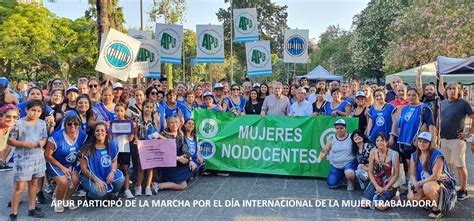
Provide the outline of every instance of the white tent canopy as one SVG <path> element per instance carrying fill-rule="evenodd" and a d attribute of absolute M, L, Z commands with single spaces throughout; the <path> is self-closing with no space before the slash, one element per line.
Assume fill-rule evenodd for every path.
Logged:
<path fill-rule="evenodd" d="M 394 76 L 399 76 L 404 82 L 410 85 L 415 86 L 416 82 L 417 72 L 420 67 L 415 67 L 404 71 L 389 75 L 385 76 L 385 82 L 390 83 Z M 463 72 L 463 74 L 443 74 L 444 82 L 460 82 L 467 85 L 470 84 L 474 84 L 474 71 L 470 71 L 469 73 Z M 433 62 L 423 65 L 424 69 L 422 73 L 422 78 L 423 84 L 427 84 L 431 82 L 435 83 L 437 82 L 436 75 L 436 62 Z"/>
<path fill-rule="evenodd" d="M 442 56 L 438 56 L 437 59 L 438 67 L 437 71 L 441 74 L 454 74 L 458 73 L 469 74 L 474 74 L 474 56 L 472 56 L 466 59 L 457 58 L 453 58 Z"/>
<path fill-rule="evenodd" d="M 307 74 L 302 76 L 297 76 L 298 79 L 300 79 L 304 77 L 308 78 L 310 80 L 331 80 L 342 81 L 343 79 L 343 77 L 341 76 L 337 76 L 329 72 L 321 66 L 319 65 Z"/>

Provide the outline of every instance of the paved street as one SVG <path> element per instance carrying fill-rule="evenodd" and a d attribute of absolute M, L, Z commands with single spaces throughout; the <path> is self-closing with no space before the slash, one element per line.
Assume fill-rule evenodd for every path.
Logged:
<path fill-rule="evenodd" d="M 360 190 L 349 192 L 344 188 L 337 190 L 329 190 L 324 179 L 318 179 L 263 175 L 232 173 L 230 177 L 207 176 L 201 176 L 191 183 L 188 189 L 183 191 L 160 191 L 158 195 L 147 197 L 143 196 L 137 199 L 136 203 L 147 201 L 150 207 L 146 208 L 133 208 L 124 206 L 120 208 L 81 208 L 71 211 L 66 209 L 64 213 L 54 213 L 52 208 L 45 204 L 39 206 L 46 212 L 46 219 L 51 220 L 154 220 L 162 218 L 176 220 L 233 220 L 278 219 L 283 220 L 294 219 L 315 220 L 313 219 L 373 218 L 386 219 L 384 218 L 398 219 L 428 218 L 428 212 L 420 208 L 396 208 L 383 212 L 358 208 L 349 208 L 335 207 L 315 208 L 315 202 L 325 200 L 337 200 L 341 204 L 341 200 L 356 200 L 362 196 Z M 311 200 L 313 208 L 285 208 L 277 207 L 271 208 L 243 207 L 242 200 L 268 200 L 266 199 L 281 200 L 288 199 Z M 457 203 L 455 212 L 451 213 L 448 218 L 459 220 L 474 217 L 474 192 L 472 186 L 474 182 L 473 172 L 474 168 L 473 155 L 469 150 L 468 159 L 470 172 L 470 194 L 473 198 Z M 0 193 L 0 220 L 6 220 L 10 210 L 6 205 L 10 198 L 12 176 L 11 172 L 1 172 L 0 186 L 2 186 Z M 169 202 L 164 200 L 177 200 L 182 203 L 189 202 L 191 207 L 187 208 L 165 207 L 151 207 L 153 199 L 156 202 Z M 240 207 L 212 207 L 215 199 L 224 206 L 225 202 L 236 200 L 240 203 Z M 27 205 L 26 201 L 20 205 L 19 216 L 20 220 L 27 220 Z M 193 207 L 193 200 L 209 200 L 210 207 Z M 407 199 L 404 195 L 401 199 Z M 47 195 L 49 200 L 51 195 Z"/>

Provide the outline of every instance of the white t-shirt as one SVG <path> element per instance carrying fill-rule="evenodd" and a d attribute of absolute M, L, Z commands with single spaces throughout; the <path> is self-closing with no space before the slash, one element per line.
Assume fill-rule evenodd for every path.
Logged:
<path fill-rule="evenodd" d="M 299 105 L 298 102 L 295 102 L 291 105 L 290 110 L 290 115 L 293 116 L 310 116 L 312 113 L 312 104 L 305 100 L 303 100 Z"/>

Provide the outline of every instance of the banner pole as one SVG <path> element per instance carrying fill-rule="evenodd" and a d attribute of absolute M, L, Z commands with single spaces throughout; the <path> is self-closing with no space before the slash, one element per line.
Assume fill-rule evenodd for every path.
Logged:
<path fill-rule="evenodd" d="M 233 4 L 232 0 L 230 0 L 231 16 L 231 24 L 230 31 L 231 35 L 230 42 L 230 59 L 231 73 L 230 75 L 231 85 L 234 84 L 233 73 Z"/>

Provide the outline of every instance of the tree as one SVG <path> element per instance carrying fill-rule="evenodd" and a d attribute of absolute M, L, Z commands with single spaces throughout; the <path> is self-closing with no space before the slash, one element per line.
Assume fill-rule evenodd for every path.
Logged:
<path fill-rule="evenodd" d="M 474 11 L 474 5 L 470 3 L 446 1 L 448 2 L 431 2 L 427 4 L 416 4 L 412 6 L 390 26 L 389 32 L 393 41 L 391 41 L 384 55 L 384 68 L 386 72 L 391 73 L 400 71 L 430 62 L 434 61 L 438 55 L 442 55 L 454 57 L 468 57 L 474 54 L 474 45 L 472 41 L 474 34 L 474 16 L 472 12 Z"/>
<path fill-rule="evenodd" d="M 271 52 L 276 54 L 280 57 L 282 57 L 284 36 L 284 30 L 288 28 L 287 21 L 287 6 L 280 6 L 270 0 L 263 0 L 261 1 L 232 1 L 233 7 L 229 7 L 226 9 L 220 8 L 216 14 L 220 22 L 223 22 L 225 43 L 226 57 L 230 58 L 230 45 L 233 40 L 231 37 L 232 30 L 231 29 L 231 23 L 233 18 L 231 18 L 231 8 L 237 9 L 240 8 L 256 8 L 259 26 L 259 39 L 264 40 L 270 40 Z M 239 80 L 243 79 L 245 77 L 246 55 L 245 46 L 244 42 L 239 44 L 233 44 L 233 48 L 234 56 L 238 62 L 234 64 L 236 72 L 234 74 L 234 79 Z M 230 3 L 230 0 L 225 0 L 226 3 Z"/>
<path fill-rule="evenodd" d="M 354 17 L 353 25 L 354 31 L 350 46 L 352 53 L 352 58 L 355 70 L 363 78 L 374 78 L 379 79 L 384 76 L 383 65 L 383 54 L 388 45 L 391 40 L 388 30 L 393 21 L 403 14 L 403 12 L 408 5 L 407 0 L 399 1 L 385 1 L 371 0 L 366 8 L 359 14 Z"/>

